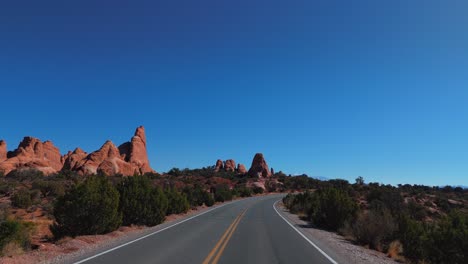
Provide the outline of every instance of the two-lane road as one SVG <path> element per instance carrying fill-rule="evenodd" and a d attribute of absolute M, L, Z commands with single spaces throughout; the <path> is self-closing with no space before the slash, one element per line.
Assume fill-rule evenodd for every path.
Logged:
<path fill-rule="evenodd" d="M 334 263 L 305 239 L 282 218 L 276 211 L 273 205 L 283 196 L 265 196 L 263 197 L 255 197 L 234 202 L 192 218 L 184 222 L 124 246 L 108 251 L 104 254 L 93 256 L 79 262 L 89 264 L 126 264 L 130 263 L 143 264 L 168 263 L 172 264 L 191 263 L 209 264 L 213 263 L 292 263 L 296 264 L 305 263 Z"/>

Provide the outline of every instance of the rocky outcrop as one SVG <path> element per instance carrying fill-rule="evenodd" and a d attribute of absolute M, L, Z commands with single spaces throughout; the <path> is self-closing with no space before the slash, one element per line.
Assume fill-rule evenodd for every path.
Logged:
<path fill-rule="evenodd" d="M 236 164 L 234 160 L 230 159 L 228 160 L 226 160 L 224 164 L 224 170 L 228 172 L 234 172 L 236 169 Z"/>
<path fill-rule="evenodd" d="M 5 175 L 16 169 L 31 168 L 36 169 L 46 174 L 50 174 L 58 171 L 62 169 L 62 158 L 58 148 L 54 146 L 52 142 L 50 141 L 41 142 L 39 139 L 31 137 L 25 137 L 19 145 L 17 149 L 10 153 L 8 153 L 8 158 L 0 163 L 0 169 Z"/>
<path fill-rule="evenodd" d="M 269 169 L 267 162 L 266 162 L 262 153 L 257 153 L 254 158 L 252 162 L 251 168 L 249 170 L 248 175 L 251 177 L 256 177 L 260 178 L 265 177 L 269 177 L 271 176 L 271 172 Z"/>
<path fill-rule="evenodd" d="M 215 172 L 219 172 L 219 171 L 224 169 L 224 165 L 222 160 L 218 159 L 215 166 Z"/>
<path fill-rule="evenodd" d="M 86 156 L 80 160 L 79 158 L 82 157 L 84 152 L 75 150 L 75 154 L 71 154 L 65 163 L 63 168 L 68 168 L 81 174 L 94 174 L 101 173 L 107 175 L 120 174 L 127 175 L 142 174 L 150 172 L 153 172 L 150 166 L 147 154 L 145 131 L 143 127 L 138 127 L 130 142 L 127 142 L 121 145 L 117 148 L 111 141 L 107 141 L 100 149 Z"/>
<path fill-rule="evenodd" d="M 7 146 L 5 141 L 1 140 L 0 141 L 0 162 L 6 160 L 7 158 Z"/>
<path fill-rule="evenodd" d="M 126 142 L 118 148 L 110 141 L 107 141 L 100 149 L 89 154 L 78 148 L 61 157 L 59 150 L 50 141 L 42 142 L 35 138 L 29 137 L 25 137 L 16 150 L 7 153 L 4 141 L 0 141 L 0 171 L 6 175 L 13 170 L 27 168 L 40 170 L 45 174 L 51 174 L 63 170 L 75 171 L 81 174 L 94 174 L 101 173 L 106 175 L 121 174 L 128 176 L 136 174 L 142 174 L 153 171 L 150 166 L 147 154 L 146 137 L 144 127 L 138 127 L 130 142 Z"/>
<path fill-rule="evenodd" d="M 138 168 L 138 173 L 142 174 L 154 171 L 151 169 L 147 153 L 147 149 L 146 140 L 145 130 L 143 126 L 141 126 L 136 129 L 135 133 L 130 142 L 125 143 L 119 146 L 119 151 L 125 161 Z"/>
<path fill-rule="evenodd" d="M 239 163 L 237 168 L 237 172 L 240 174 L 245 174 L 247 173 L 247 169 L 246 169 L 245 165 Z"/>

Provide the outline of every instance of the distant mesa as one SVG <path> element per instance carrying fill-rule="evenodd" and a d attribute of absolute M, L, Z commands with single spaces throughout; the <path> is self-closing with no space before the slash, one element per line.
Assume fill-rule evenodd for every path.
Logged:
<path fill-rule="evenodd" d="M 264 178 L 272 176 L 272 172 L 269 168 L 267 162 L 266 162 L 262 153 L 257 153 L 254 157 L 251 167 L 248 172 L 249 177 L 253 177 Z"/>
<path fill-rule="evenodd" d="M 42 172 L 46 175 L 56 173 L 62 170 L 68 170 L 77 172 L 82 175 L 87 174 L 94 174 L 101 173 L 106 175 L 119 174 L 127 175 L 142 174 L 149 172 L 155 172 L 151 169 L 147 154 L 145 128 L 141 126 L 136 129 L 135 133 L 130 142 L 127 142 L 117 147 L 110 141 L 106 141 L 100 149 L 88 154 L 78 147 L 73 151 L 61 156 L 59 149 L 50 141 L 41 142 L 39 139 L 31 137 L 25 137 L 16 150 L 11 152 L 7 152 L 5 141 L 0 141 L 0 171 L 6 175 L 14 170 L 23 169 L 36 169 Z"/>

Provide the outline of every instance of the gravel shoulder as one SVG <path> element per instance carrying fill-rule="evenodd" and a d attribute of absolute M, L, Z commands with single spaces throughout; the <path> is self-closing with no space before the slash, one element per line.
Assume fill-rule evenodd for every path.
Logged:
<path fill-rule="evenodd" d="M 278 202 L 275 206 L 279 213 L 298 229 L 303 234 L 338 263 L 343 264 L 394 264 L 400 263 L 386 256 L 386 254 L 373 250 L 368 249 L 354 244 L 343 237 L 335 233 L 311 227 L 306 221 L 300 219 L 298 215 L 292 214 L 283 206 L 282 202 Z"/>

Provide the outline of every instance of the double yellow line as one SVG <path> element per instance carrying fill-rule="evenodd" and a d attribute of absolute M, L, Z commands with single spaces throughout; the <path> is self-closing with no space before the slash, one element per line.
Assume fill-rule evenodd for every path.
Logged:
<path fill-rule="evenodd" d="M 214 264 L 218 263 L 219 259 L 221 256 L 229 241 L 237 227 L 241 219 L 244 215 L 247 210 L 246 208 L 233 222 L 225 232 L 221 238 L 214 247 L 203 262 L 203 264 L 210 264 L 208 263 Z"/>

